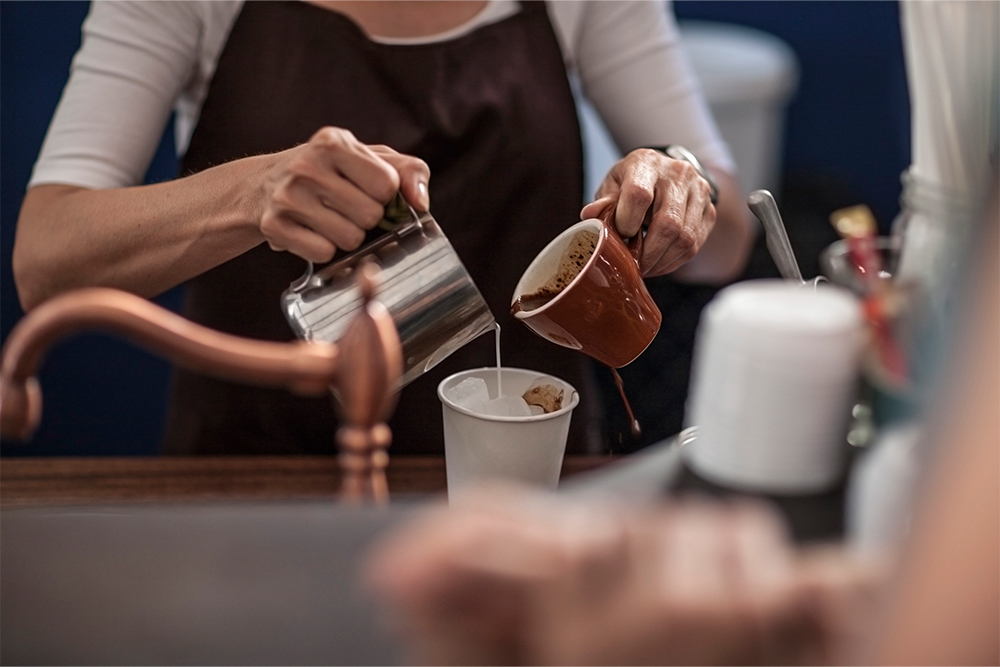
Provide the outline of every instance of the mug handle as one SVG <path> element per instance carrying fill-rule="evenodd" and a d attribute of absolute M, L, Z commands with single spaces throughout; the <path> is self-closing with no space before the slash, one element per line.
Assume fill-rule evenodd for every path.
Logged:
<path fill-rule="evenodd" d="M 643 240 L 644 234 L 642 229 L 627 241 L 623 238 L 617 230 L 614 221 L 617 200 L 614 200 L 605 207 L 598 217 L 608 230 L 624 242 L 637 266 L 640 266 L 643 246 Z"/>

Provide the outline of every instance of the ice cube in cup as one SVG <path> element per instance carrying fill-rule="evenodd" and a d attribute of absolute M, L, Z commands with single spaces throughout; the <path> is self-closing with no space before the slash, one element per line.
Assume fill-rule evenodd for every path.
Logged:
<path fill-rule="evenodd" d="M 493 416 L 524 417 L 531 416 L 531 412 L 527 404 L 521 396 L 502 396 L 498 398 L 490 400 L 484 403 L 480 411 L 485 414 Z"/>
<path fill-rule="evenodd" d="M 445 392 L 447 398 L 460 407 L 476 412 L 483 412 L 483 405 L 489 401 L 489 394 L 485 380 L 478 377 L 469 377 Z"/>

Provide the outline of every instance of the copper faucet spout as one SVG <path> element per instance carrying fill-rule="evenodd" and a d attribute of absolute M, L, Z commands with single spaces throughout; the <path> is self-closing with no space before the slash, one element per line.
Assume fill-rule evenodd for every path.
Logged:
<path fill-rule="evenodd" d="M 61 338 L 85 329 L 119 333 L 183 367 L 202 374 L 250 384 L 286 387 L 296 393 L 318 395 L 333 389 L 345 424 L 337 434 L 344 469 L 343 496 L 351 501 L 372 498 L 382 503 L 389 498 L 384 474 L 391 434 L 384 422 L 394 408 L 397 387 L 402 373 L 402 346 L 389 311 L 374 299 L 379 270 L 374 264 L 362 266 L 357 278 L 364 303 L 339 342 L 297 341 L 284 343 L 245 339 L 203 327 L 135 295 L 109 288 L 88 288 L 60 295 L 36 309 L 19 322 L 6 341 L 0 366 L 0 438 L 28 439 L 38 426 L 41 416 L 41 393 L 35 374 L 44 352 Z"/>
<path fill-rule="evenodd" d="M 282 343 L 251 340 L 222 333 L 203 327 L 135 295 L 109 288 L 88 288 L 59 296 L 39 307 L 22 320 L 10 335 L 4 347 L 0 378 L 0 436 L 22 438 L 29 436 L 37 426 L 41 407 L 35 372 L 46 350 L 61 338 L 85 329 L 109 331 L 123 335 L 189 369 L 227 379 L 255 384 L 287 387 L 300 393 L 320 394 L 327 390 L 335 375 L 338 352 L 335 345 L 327 343 Z"/>

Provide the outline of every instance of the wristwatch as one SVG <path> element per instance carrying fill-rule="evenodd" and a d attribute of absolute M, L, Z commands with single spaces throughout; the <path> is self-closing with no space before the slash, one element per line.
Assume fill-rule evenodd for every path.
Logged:
<path fill-rule="evenodd" d="M 698 174 L 708 183 L 710 190 L 710 199 L 713 205 L 717 204 L 719 192 L 718 187 L 714 179 L 708 171 L 700 162 L 695 155 L 685 148 L 679 145 L 670 145 L 666 146 L 648 146 L 646 148 L 664 153 L 669 157 L 673 159 L 685 161 L 692 165 Z"/>

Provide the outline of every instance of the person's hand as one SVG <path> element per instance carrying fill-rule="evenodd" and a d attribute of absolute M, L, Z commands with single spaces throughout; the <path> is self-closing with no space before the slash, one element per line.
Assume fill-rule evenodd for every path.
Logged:
<path fill-rule="evenodd" d="M 260 232 L 273 250 L 287 250 L 308 260 L 319 263 L 330 261 L 337 249 L 352 250 L 360 246 L 365 237 L 365 232 L 376 226 L 383 216 L 385 205 L 401 190 L 407 201 L 418 210 L 429 209 L 428 185 L 430 174 L 428 166 L 420 159 L 399 153 L 385 146 L 370 146 L 362 143 L 344 128 L 324 127 L 315 133 L 308 142 L 278 154 L 278 161 L 264 177 L 263 205 L 259 223 Z"/>
<path fill-rule="evenodd" d="M 460 507 L 434 512 L 405 527 L 376 549 L 368 579 L 393 612 L 419 662 L 446 664 L 771 664 L 828 658 L 835 619 L 861 616 L 851 605 L 840 604 L 835 614 L 827 600 L 855 587 L 859 578 L 845 560 L 830 560 L 820 569 L 795 553 L 778 517 L 760 506 L 681 502 L 657 508 L 613 508 L 561 502 L 553 497 L 494 492 Z"/>
<path fill-rule="evenodd" d="M 570 561 L 578 566 L 604 558 L 620 559 L 623 531 L 613 513 L 600 508 L 593 510 L 551 501 L 547 496 L 528 493 L 516 487 L 486 487 L 480 495 L 465 496 L 460 506 L 434 508 L 382 540 L 373 550 L 366 575 L 369 586 L 385 605 L 395 629 L 406 638 L 414 664 L 531 664 L 536 660 L 529 645 L 534 586 L 557 579 Z"/>
<path fill-rule="evenodd" d="M 707 239 L 715 224 L 716 210 L 710 199 L 710 187 L 689 162 L 670 158 L 661 152 L 649 149 L 637 149 L 624 157 L 611 168 L 596 193 L 596 200 L 583 208 L 580 219 L 596 217 L 610 205 L 615 205 L 614 225 L 624 238 L 630 238 L 647 227 L 640 265 L 644 276 L 657 276 L 672 272 L 694 257 Z"/>

